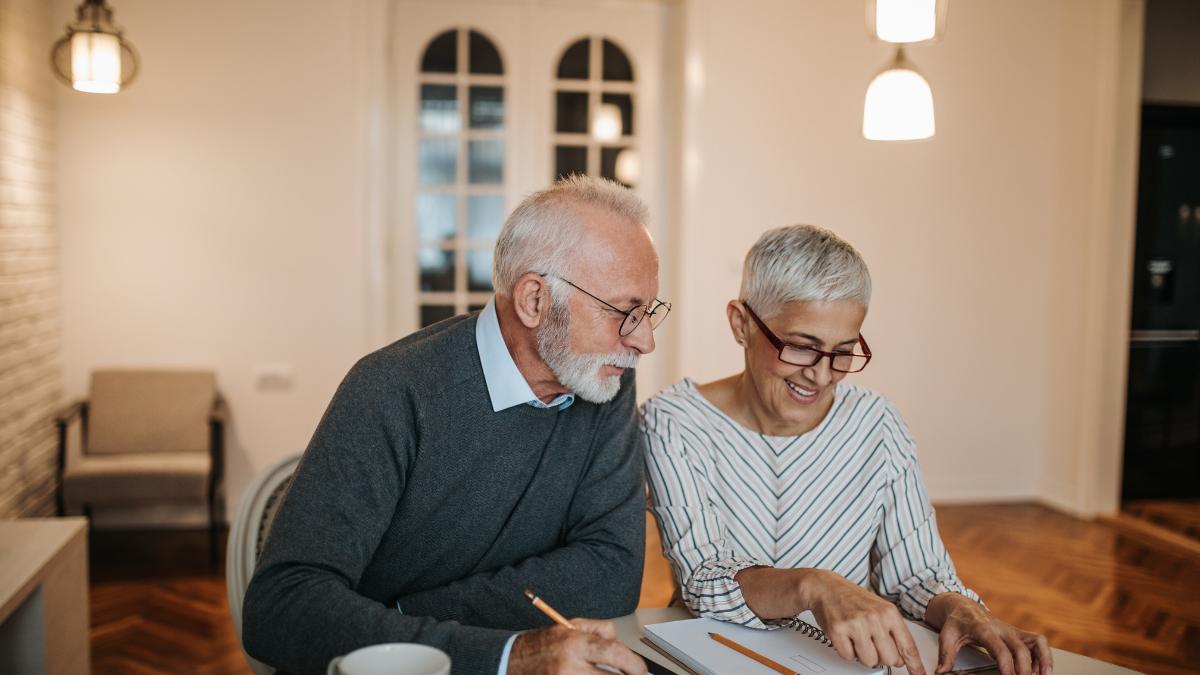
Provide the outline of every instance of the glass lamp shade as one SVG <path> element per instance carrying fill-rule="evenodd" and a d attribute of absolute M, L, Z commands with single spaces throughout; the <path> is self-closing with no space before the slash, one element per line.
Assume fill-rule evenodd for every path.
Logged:
<path fill-rule="evenodd" d="M 117 93 L 121 87 L 121 54 L 120 39 L 116 35 L 94 32 L 80 32 L 71 36 L 71 67 L 73 88 L 80 91 L 94 93 Z"/>
<path fill-rule="evenodd" d="M 637 151 L 632 148 L 626 148 L 618 154 L 615 165 L 614 174 L 617 180 L 625 185 L 634 186 L 636 185 L 640 176 L 640 160 Z"/>
<path fill-rule="evenodd" d="M 622 112 L 618 105 L 611 103 L 601 103 L 597 108 L 591 131 L 592 138 L 599 142 L 614 142 L 622 136 L 623 130 Z"/>
<path fill-rule="evenodd" d="M 891 141 L 905 141 L 931 138 L 935 132 L 933 97 L 929 84 L 904 57 L 902 51 L 898 51 L 897 56 L 891 65 L 874 79 L 867 90 L 863 121 L 863 136 L 868 140 Z"/>
<path fill-rule="evenodd" d="M 940 38 L 945 20 L 947 0 L 867 0 L 867 13 L 869 30 L 874 37 L 882 41 L 903 44 L 930 41 Z"/>
<path fill-rule="evenodd" d="M 104 0 L 84 0 L 76 10 L 76 21 L 67 25 L 65 34 L 57 40 L 51 48 L 50 59 L 54 74 L 61 81 L 79 91 L 93 93 L 116 93 L 135 78 L 139 69 L 139 60 L 133 47 L 124 39 L 122 31 L 112 21 L 112 10 Z"/>

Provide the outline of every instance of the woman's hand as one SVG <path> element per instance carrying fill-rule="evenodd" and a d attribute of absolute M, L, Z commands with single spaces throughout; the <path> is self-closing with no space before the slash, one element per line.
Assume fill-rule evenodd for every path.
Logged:
<path fill-rule="evenodd" d="M 1053 657 L 1046 638 L 1039 634 L 1020 630 L 998 619 L 980 604 L 958 593 L 942 593 L 931 599 L 926 611 L 926 621 L 939 630 L 939 662 L 935 673 L 945 673 L 952 670 L 958 650 L 969 644 L 982 645 L 996 661 L 1001 675 L 1051 675 L 1053 668 Z"/>
<path fill-rule="evenodd" d="M 810 610 L 840 656 L 847 661 L 857 660 L 866 666 L 887 665 L 906 668 L 911 675 L 927 675 L 914 641 L 897 608 L 892 604 L 834 572 L 816 569 L 781 570 L 763 567 L 742 569 L 735 577 L 749 608 L 762 618 L 778 618 L 794 616 L 805 610 Z"/>

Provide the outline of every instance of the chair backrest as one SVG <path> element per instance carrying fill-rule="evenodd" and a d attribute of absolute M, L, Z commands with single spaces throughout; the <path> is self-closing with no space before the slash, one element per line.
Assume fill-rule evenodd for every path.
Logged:
<path fill-rule="evenodd" d="M 216 397 L 215 373 L 210 371 L 122 370 L 97 370 L 92 373 L 85 453 L 90 454 L 116 454 L 162 452 L 208 452 L 210 448 L 210 421 Z"/>
<path fill-rule="evenodd" d="M 232 522 L 228 542 L 226 575 L 228 600 L 236 633 L 240 643 L 242 638 L 242 606 L 246 590 L 282 497 L 290 483 L 292 475 L 302 455 L 298 453 L 281 460 L 256 475 L 244 493 Z M 274 669 L 245 655 L 254 675 L 274 675 Z"/>

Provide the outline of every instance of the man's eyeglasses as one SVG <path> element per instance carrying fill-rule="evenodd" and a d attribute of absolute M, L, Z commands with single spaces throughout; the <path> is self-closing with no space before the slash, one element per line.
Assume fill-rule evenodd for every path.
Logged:
<path fill-rule="evenodd" d="M 744 301 L 743 305 L 763 334 L 774 347 L 779 350 L 779 359 L 787 364 L 805 367 L 814 367 L 824 358 L 829 357 L 831 369 L 838 372 L 853 373 L 863 370 L 871 359 L 872 354 L 865 340 L 860 334 L 857 346 L 861 347 L 862 353 L 846 352 L 825 352 L 809 346 L 785 342 L 776 336 Z"/>
<path fill-rule="evenodd" d="M 638 305 L 628 310 L 622 310 L 579 287 L 570 281 L 556 275 L 545 274 L 541 276 L 554 276 L 579 291 L 589 296 L 620 314 L 625 315 L 619 330 L 619 335 L 623 337 L 628 336 L 639 326 L 643 319 L 649 317 L 651 329 L 656 329 L 670 312 L 672 305 L 656 299 L 652 307 L 645 305 Z"/>

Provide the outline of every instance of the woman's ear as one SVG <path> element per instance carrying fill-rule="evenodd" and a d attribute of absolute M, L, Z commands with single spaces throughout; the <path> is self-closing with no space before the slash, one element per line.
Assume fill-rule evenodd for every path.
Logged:
<path fill-rule="evenodd" d="M 529 272 L 519 278 L 513 290 L 513 301 L 517 316 L 524 326 L 531 329 L 537 328 L 545 319 L 548 313 L 550 304 L 550 290 L 545 278 L 533 272 Z"/>
<path fill-rule="evenodd" d="M 748 317 L 745 312 L 745 308 L 739 300 L 731 300 L 727 306 L 727 315 L 733 335 L 738 344 L 745 347 L 748 340 Z"/>

